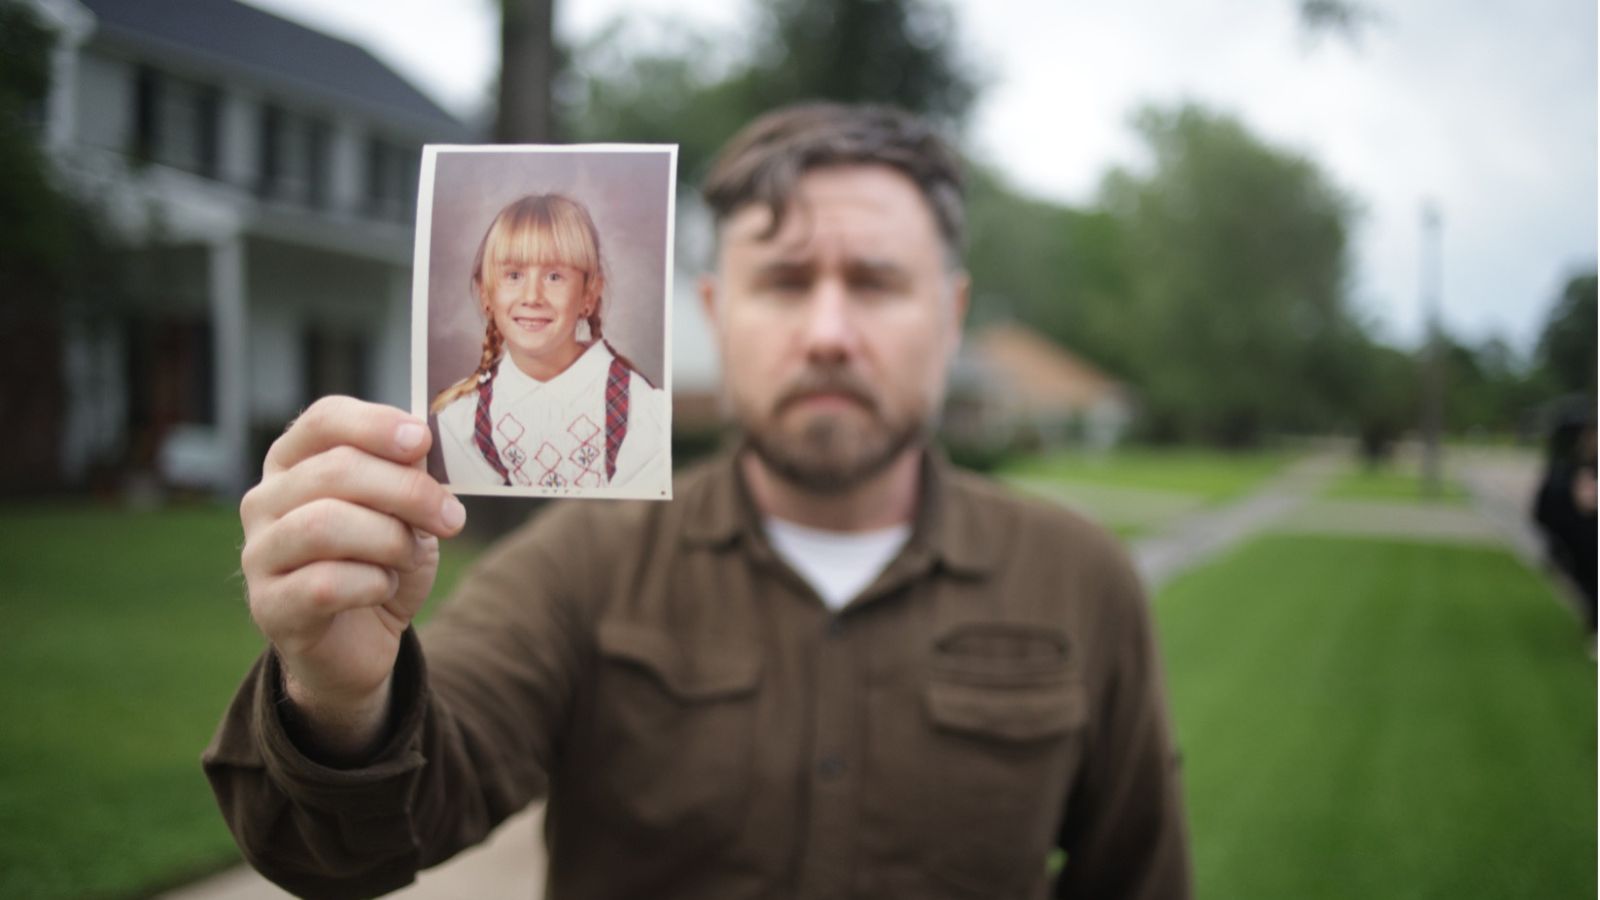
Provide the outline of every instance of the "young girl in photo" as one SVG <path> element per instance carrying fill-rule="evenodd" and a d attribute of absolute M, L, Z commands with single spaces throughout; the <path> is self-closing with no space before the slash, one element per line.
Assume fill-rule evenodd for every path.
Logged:
<path fill-rule="evenodd" d="M 558 193 L 524 196 L 500 210 L 483 237 L 472 268 L 471 293 L 487 323 L 479 364 L 472 374 L 439 393 L 432 403 L 448 483 L 460 487 L 494 486 L 557 489 L 613 486 L 665 490 L 670 476 L 666 459 L 665 396 L 603 339 L 602 321 L 605 281 L 599 235 L 585 206 Z"/>

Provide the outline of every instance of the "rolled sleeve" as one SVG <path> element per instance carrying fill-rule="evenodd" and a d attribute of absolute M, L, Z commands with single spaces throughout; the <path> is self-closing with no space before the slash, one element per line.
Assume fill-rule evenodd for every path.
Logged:
<path fill-rule="evenodd" d="M 408 809 L 425 761 L 419 750 L 427 702 L 423 659 L 415 634 L 408 630 L 402 638 L 393 685 L 390 736 L 365 765 L 349 768 L 332 768 L 310 757 L 292 739 L 286 717 L 294 714 L 282 690 L 283 679 L 279 659 L 270 649 L 262 654 L 243 681 L 214 739 L 202 757 L 202 765 L 228 825 L 249 862 L 271 880 L 296 894 L 314 897 L 376 896 L 412 882 L 420 853 Z"/>

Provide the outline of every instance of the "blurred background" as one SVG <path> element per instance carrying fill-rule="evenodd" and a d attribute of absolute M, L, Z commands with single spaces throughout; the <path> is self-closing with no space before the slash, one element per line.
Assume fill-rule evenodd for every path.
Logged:
<path fill-rule="evenodd" d="M 0 843 L 0 897 L 272 896 L 230 869 L 239 862 L 198 771 L 198 752 L 259 645 L 240 596 L 236 502 L 285 424 L 315 397 L 339 392 L 407 405 L 412 227 L 420 146 L 432 142 L 650 141 L 681 145 L 672 372 L 677 460 L 688 461 L 722 440 L 715 354 L 690 288 L 709 255 L 709 222 L 693 191 L 719 144 L 760 111 L 805 97 L 892 102 L 935 118 L 967 155 L 974 304 L 941 435 L 955 459 L 1089 514 L 1126 539 L 1153 592 L 1186 772 L 1198 883 L 1202 897 L 1590 897 L 1596 895 L 1595 488 L 1597 105 L 1596 5 L 1578 0 L 1446 3 L 1441 0 L 1138 0 L 1117 4 L 955 0 L 389 0 L 0 0 L 0 515 Z M 524 502 L 477 501 L 470 536 L 447 547 L 446 588 L 487 539 L 530 514 Z M 526 896 L 538 862 L 520 836 L 488 888 L 434 880 L 435 896 Z"/>

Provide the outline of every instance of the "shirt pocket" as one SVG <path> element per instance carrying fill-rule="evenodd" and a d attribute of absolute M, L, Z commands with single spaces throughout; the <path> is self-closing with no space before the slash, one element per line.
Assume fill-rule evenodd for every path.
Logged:
<path fill-rule="evenodd" d="M 669 845 L 682 854 L 723 842 L 740 831 L 748 805 L 753 765 L 757 699 L 762 661 L 755 643 L 738 639 L 686 640 L 657 628 L 614 622 L 601 624 L 597 634 L 600 664 L 596 694 L 596 726 L 592 762 L 602 788 L 600 800 L 615 825 L 657 846 Z"/>
<path fill-rule="evenodd" d="M 1087 702 L 1083 686 L 1068 658 L 1066 636 L 1054 629 L 1005 623 L 965 625 L 936 642 L 923 699 L 929 734 L 918 804 L 920 820 L 931 827 L 927 868 L 937 879 L 974 897 L 998 898 L 1032 896 L 1046 878 L 1045 869 L 1073 773 L 1081 759 Z"/>

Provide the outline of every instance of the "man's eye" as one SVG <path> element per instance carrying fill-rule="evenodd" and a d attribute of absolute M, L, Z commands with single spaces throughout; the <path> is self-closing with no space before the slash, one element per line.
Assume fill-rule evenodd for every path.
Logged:
<path fill-rule="evenodd" d="M 781 277 L 772 279 L 768 283 L 768 288 L 776 292 L 787 293 L 803 292 L 809 288 L 809 283 L 806 279 L 799 277 Z"/>

